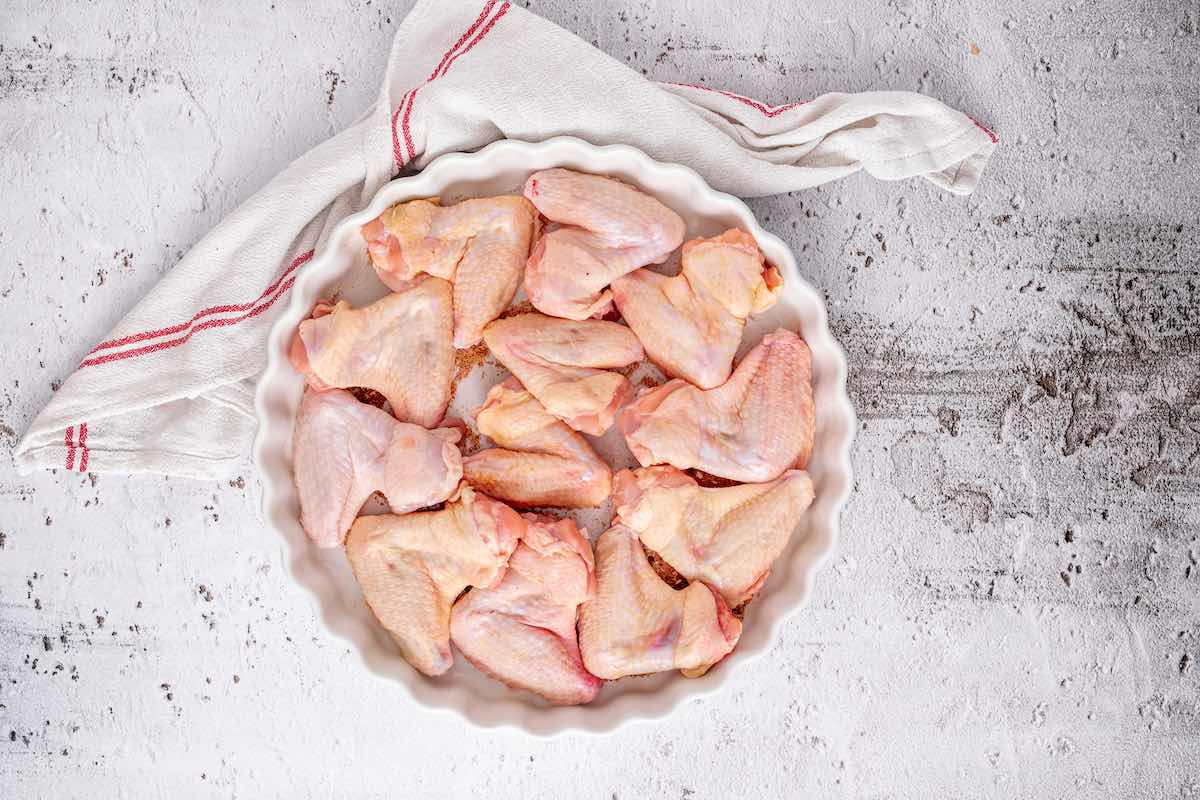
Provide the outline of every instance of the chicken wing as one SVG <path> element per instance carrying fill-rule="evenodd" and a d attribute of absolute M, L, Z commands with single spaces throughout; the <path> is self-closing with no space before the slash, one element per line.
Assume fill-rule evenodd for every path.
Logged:
<path fill-rule="evenodd" d="M 455 603 L 451 616 L 451 640 L 464 656 L 480 670 L 511 687 L 530 690 L 558 705 L 589 703 L 604 683 L 584 668 L 576 634 L 577 607 L 594 591 L 594 569 L 591 545 L 572 521 L 527 514 L 525 534 L 511 557 L 504 578 L 493 588 L 474 588 Z"/>
<path fill-rule="evenodd" d="M 450 622 L 452 603 L 467 586 L 486 587 L 496 584 L 504 574 L 505 566 L 527 524 L 509 507 L 463 486 L 460 497 L 439 511 L 360 517 L 352 527 L 346 542 L 346 553 L 368 606 L 398 645 L 404 657 L 418 670 L 429 676 L 442 674 L 452 666 L 453 655 L 450 649 Z"/>
<path fill-rule="evenodd" d="M 786 546 L 801 517 L 813 500 L 813 486 L 806 472 L 791 470 L 770 483 L 747 484 L 718 488 L 703 488 L 687 474 L 668 465 L 622 471 L 615 476 L 614 506 L 618 520 L 639 535 L 640 541 L 689 581 L 701 580 L 721 593 L 731 608 L 736 608 L 755 594 L 770 573 L 771 565 Z"/>
<path fill-rule="evenodd" d="M 519 195 L 466 200 L 444 208 L 435 200 L 415 200 L 393 206 L 361 229 L 373 265 L 381 280 L 393 290 L 401 290 L 423 272 L 453 282 L 453 344 L 460 349 L 478 343 L 485 325 L 496 317 L 510 304 L 519 285 L 537 226 L 537 215 L 532 205 Z"/>
<path fill-rule="evenodd" d="M 747 317 L 773 306 L 783 281 L 774 267 L 767 267 L 752 235 L 735 229 L 713 238 L 692 240 L 683 245 L 681 271 L 677 276 L 669 277 L 642 268 L 612 281 L 613 299 L 623 318 L 642 343 L 650 360 L 672 377 L 681 378 L 703 389 L 718 387 L 728 379 Z"/>
<path fill-rule="evenodd" d="M 670 464 L 680 469 L 697 468 L 714 475 L 741 482 L 770 482 L 792 466 L 803 468 L 807 463 L 813 442 L 814 410 L 811 382 L 811 354 L 805 342 L 796 334 L 780 328 L 767 336 L 743 358 L 728 381 L 715 389 L 701 390 L 677 378 L 645 393 L 622 411 L 618 423 L 627 443 L 640 465 Z"/>
<path fill-rule="evenodd" d="M 682 243 L 686 227 L 679 215 L 652 197 L 616 179 L 555 168 L 533 173 L 525 184 L 524 195 L 544 216 L 562 226 L 544 233 L 535 244 L 526 266 L 525 289 L 534 307 L 547 314 L 578 320 L 603 315 L 611 307 L 611 293 L 606 289 L 613 280 L 647 264 L 660 263 Z"/>
<path fill-rule="evenodd" d="M 461 456 L 455 444 L 461 436 L 458 430 L 447 428 L 430 431 L 416 425 L 399 422 L 385 412 L 357 401 L 350 393 L 341 390 L 319 391 L 308 389 L 300 402 L 293 439 L 293 473 L 301 508 L 301 524 L 311 539 L 321 547 L 338 547 L 363 504 L 375 490 L 384 493 L 393 512 L 399 514 L 440 503 L 453 494 L 462 476 Z"/>
<path fill-rule="evenodd" d="M 484 340 L 492 353 L 549 412 L 577 431 L 600 436 L 611 426 L 617 410 L 633 396 L 632 386 L 624 376 L 605 369 L 618 368 L 639 361 L 645 356 L 642 346 L 629 328 L 613 322 L 594 320 L 573 321 L 532 313 L 497 320 L 485 328 Z"/>
<path fill-rule="evenodd" d="M 499 447 L 485 449 L 463 460 L 464 475 L 472 485 L 498 499 L 528 507 L 553 506 L 573 508 L 594 507 L 604 502 L 612 491 L 612 472 L 607 463 L 600 459 L 585 438 L 546 410 L 514 377 L 490 389 L 484 404 L 475 412 L 478 431 L 493 440 Z"/>
<path fill-rule="evenodd" d="M 301 323 L 288 353 L 293 367 L 306 375 L 309 384 L 317 389 L 360 387 L 371 388 L 386 397 L 396 418 L 430 428 L 439 424 L 449 401 L 454 364 L 454 351 L 451 341 L 450 285 L 441 279 L 424 277 L 402 292 L 389 294 L 372 304 L 356 310 L 345 302 L 318 305 L 311 318 Z"/>
<path fill-rule="evenodd" d="M 596 595 L 580 608 L 579 639 L 584 663 L 590 673 L 607 680 L 680 668 L 686 677 L 698 677 L 732 650 L 740 637 L 741 625 L 719 593 L 699 581 L 681 590 L 671 589 L 653 570 L 634 531 L 617 523 L 596 541 Z"/>

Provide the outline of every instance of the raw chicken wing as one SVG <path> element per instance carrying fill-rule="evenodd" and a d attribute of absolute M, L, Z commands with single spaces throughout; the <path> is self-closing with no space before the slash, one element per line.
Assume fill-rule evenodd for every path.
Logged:
<path fill-rule="evenodd" d="M 475 412 L 478 431 L 493 440 L 499 447 L 485 449 L 463 460 L 464 475 L 473 486 L 501 500 L 526 506 L 594 507 L 604 502 L 611 493 L 612 473 L 607 463 L 600 459 L 585 438 L 546 410 L 514 377 L 490 389 L 484 404 Z"/>
<path fill-rule="evenodd" d="M 625 366 L 644 358 L 642 346 L 629 328 L 613 322 L 594 320 L 573 321 L 532 313 L 497 320 L 486 327 L 483 338 L 491 352 L 549 412 L 577 431 L 600 436 L 611 426 L 617 410 L 633 397 L 632 386 L 623 375 L 605 370 Z"/>
<path fill-rule="evenodd" d="M 811 382 L 811 354 L 805 342 L 796 334 L 780 328 L 767 336 L 743 358 L 728 381 L 715 389 L 701 390 L 678 378 L 645 393 L 621 412 L 619 424 L 627 443 L 640 465 L 670 464 L 680 469 L 698 468 L 713 475 L 741 482 L 770 482 L 792 466 L 803 468 L 807 463 L 813 442 L 814 410 Z"/>
<path fill-rule="evenodd" d="M 719 593 L 699 581 L 677 591 L 663 582 L 649 563 L 635 532 L 617 523 L 596 541 L 596 595 L 580 608 L 579 637 L 584 663 L 591 673 L 606 680 L 679 668 L 686 677 L 697 677 L 732 651 L 740 636 L 742 626 Z"/>
<path fill-rule="evenodd" d="M 391 289 L 400 290 L 423 272 L 453 282 L 453 345 L 462 349 L 480 341 L 483 327 L 507 308 L 519 286 L 537 224 L 537 213 L 527 200 L 518 196 L 500 196 L 466 200 L 445 208 L 435 200 L 414 200 L 394 206 L 361 229 L 374 267 L 382 281 Z"/>
<path fill-rule="evenodd" d="M 318 389 L 360 387 L 370 388 L 385 396 L 397 418 L 431 428 L 439 423 L 449 401 L 455 354 L 451 342 L 451 308 L 449 283 L 436 278 L 423 278 L 404 291 L 390 294 L 358 310 L 343 301 L 333 306 L 318 304 L 313 317 L 300 324 L 289 354 L 293 367 L 306 375 L 310 385 Z"/>
<path fill-rule="evenodd" d="M 584 668 L 576 635 L 577 606 L 589 598 L 594 588 L 592 547 L 572 521 L 528 514 L 525 535 L 510 559 L 503 579 L 493 588 L 474 588 L 455 603 L 451 617 L 451 639 L 464 656 L 480 670 L 514 688 L 531 690 L 557 705 L 589 703 L 604 683 Z"/>
<path fill-rule="evenodd" d="M 771 483 L 738 485 L 720 488 L 702 488 L 689 475 L 667 465 L 619 472 L 615 479 L 614 505 L 618 520 L 638 534 L 643 544 L 690 581 L 702 581 L 720 592 L 730 606 L 735 608 L 753 596 L 769 574 L 771 566 L 787 544 L 799 520 L 813 499 L 813 486 L 806 472 L 790 470 Z"/>
<path fill-rule="evenodd" d="M 611 293 L 606 289 L 613 280 L 644 265 L 663 262 L 682 242 L 686 227 L 679 215 L 658 201 L 631 186 L 614 179 L 556 168 L 535 172 L 525 183 L 524 194 L 545 217 L 562 226 L 545 233 L 535 244 L 526 266 L 525 287 L 533 306 L 546 314 L 578 320 L 605 314 L 611 306 Z"/>
<path fill-rule="evenodd" d="M 767 267 L 752 235 L 734 228 L 715 238 L 691 240 L 683 245 L 681 271 L 676 277 L 667 277 L 647 269 L 639 269 L 612 282 L 613 298 L 624 319 L 643 344 L 649 358 L 671 377 L 681 378 L 703 389 L 718 387 L 728 379 L 747 317 L 773 306 L 783 281 L 774 267 Z"/>
<path fill-rule="evenodd" d="M 439 511 L 361 517 L 354 523 L 346 542 L 346 554 L 369 607 L 397 643 L 404 657 L 418 670 L 429 676 L 442 674 L 452 666 L 453 658 L 449 644 L 451 607 L 456 598 L 467 586 L 486 587 L 497 583 L 527 524 L 516 512 L 504 504 L 464 487 L 460 497 Z"/>
<path fill-rule="evenodd" d="M 439 503 L 453 494 L 462 476 L 461 456 L 456 445 L 461 432 L 448 428 L 430 431 L 416 425 L 399 422 L 380 409 L 358 402 L 350 393 L 341 390 L 319 391 L 306 390 L 299 408 L 293 440 L 293 473 L 301 508 L 301 524 L 311 539 L 323 548 L 339 546 L 363 504 L 375 490 L 384 493 L 393 512 L 400 514 Z"/>

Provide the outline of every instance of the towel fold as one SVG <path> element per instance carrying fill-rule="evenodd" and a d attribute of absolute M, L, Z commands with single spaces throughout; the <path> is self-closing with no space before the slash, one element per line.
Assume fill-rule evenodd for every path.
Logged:
<path fill-rule="evenodd" d="M 887 181 L 921 175 L 956 195 L 973 191 L 997 138 L 970 118 L 929 97 L 909 92 L 832 93 L 776 107 L 727 91 L 694 85 L 652 82 L 569 33 L 527 11 L 498 0 L 420 0 L 397 31 L 379 96 L 372 108 L 351 127 L 302 156 L 208 233 L 84 359 L 33 423 L 14 454 L 19 469 L 62 468 L 84 472 L 149 472 L 206 478 L 223 476 L 246 466 L 256 426 L 253 408 L 254 381 L 265 365 L 267 333 L 295 279 L 336 221 L 364 206 L 386 180 L 419 169 L 441 154 L 474 150 L 501 137 L 536 141 L 571 134 L 597 144 L 626 143 L 661 161 L 688 164 L 717 189 L 747 198 L 807 188 L 862 170 Z"/>

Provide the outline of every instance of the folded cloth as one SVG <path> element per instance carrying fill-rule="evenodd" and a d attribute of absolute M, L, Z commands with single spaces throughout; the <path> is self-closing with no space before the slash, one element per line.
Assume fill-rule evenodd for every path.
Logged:
<path fill-rule="evenodd" d="M 266 363 L 266 336 L 295 278 L 336 221 L 365 205 L 381 185 L 399 173 L 415 171 L 443 153 L 474 150 L 500 137 L 535 141 L 566 133 L 599 144 L 628 143 L 663 161 L 687 164 L 719 190 L 742 196 L 759 196 L 811 187 L 862 170 L 885 180 L 921 176 L 958 195 L 973 191 L 997 138 L 975 121 L 931 98 L 908 92 L 833 93 L 776 107 L 727 91 L 694 85 L 652 82 L 560 28 L 503 0 L 420 0 L 397 30 L 379 98 L 353 126 L 302 156 L 208 233 L 77 367 L 33 423 L 14 455 L 21 472 L 42 468 L 219 477 L 245 467 L 256 426 L 253 410 L 254 380 Z"/>

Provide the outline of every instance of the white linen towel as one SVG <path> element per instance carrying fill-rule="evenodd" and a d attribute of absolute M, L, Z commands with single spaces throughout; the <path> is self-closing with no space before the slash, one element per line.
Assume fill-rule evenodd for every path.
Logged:
<path fill-rule="evenodd" d="M 361 207 L 397 172 L 417 170 L 442 153 L 474 150 L 500 137 L 536 141 L 567 133 L 597 144 L 629 143 L 659 160 L 690 165 L 717 189 L 741 196 L 758 196 L 812 187 L 861 170 L 887 181 L 921 175 L 955 194 L 971 193 L 996 144 L 996 136 L 975 121 L 929 97 L 909 92 L 829 93 L 809 101 L 773 106 L 717 88 L 652 82 L 564 30 L 504 0 L 420 0 L 397 31 L 379 97 L 373 107 L 350 128 L 301 157 L 207 234 L 79 365 L 32 424 L 14 456 L 22 473 L 38 468 L 219 477 L 246 466 L 255 429 L 253 383 L 265 364 L 265 337 L 296 275 L 337 220 Z"/>

